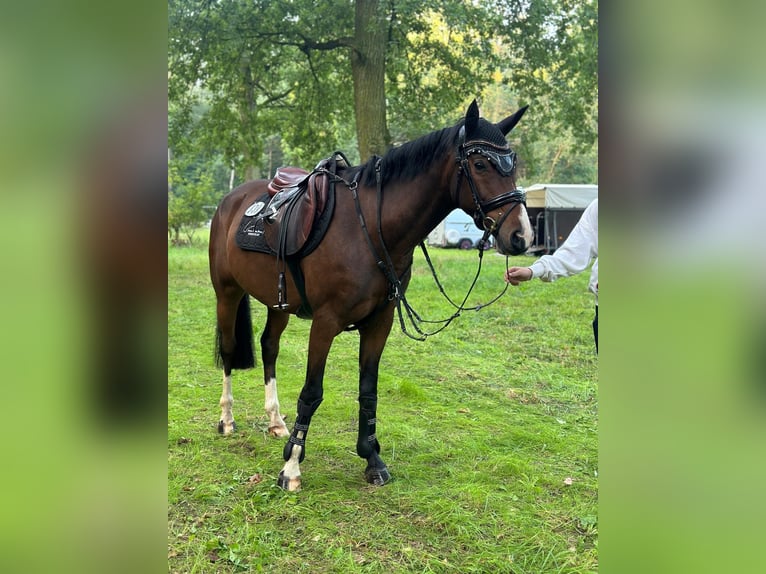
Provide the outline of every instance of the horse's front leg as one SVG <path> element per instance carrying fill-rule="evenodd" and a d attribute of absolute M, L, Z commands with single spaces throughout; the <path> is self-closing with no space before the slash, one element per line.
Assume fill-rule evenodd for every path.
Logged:
<path fill-rule="evenodd" d="M 269 308 L 267 320 L 261 339 L 261 346 L 265 386 L 265 409 L 269 419 L 269 435 L 276 437 L 287 437 L 289 432 L 280 411 L 277 389 L 276 364 L 279 351 L 280 338 L 289 321 L 289 314 Z"/>
<path fill-rule="evenodd" d="M 377 388 L 379 364 L 393 321 L 393 305 L 389 307 L 377 316 L 369 319 L 360 327 L 360 349 L 359 356 L 360 370 L 359 393 L 359 427 L 357 445 L 357 454 L 368 461 L 365 471 L 366 482 L 379 486 L 386 484 L 391 478 L 388 469 L 379 455 L 381 447 L 376 435 Z"/>
<path fill-rule="evenodd" d="M 333 339 L 338 334 L 339 330 L 321 322 L 315 318 L 312 323 L 310 337 L 306 379 L 297 403 L 297 416 L 292 431 L 283 452 L 285 464 L 278 478 L 278 485 L 285 490 L 293 491 L 301 489 L 301 482 L 300 463 L 304 460 L 306 437 L 313 414 L 319 406 L 323 398 L 323 379 L 326 362 Z"/>

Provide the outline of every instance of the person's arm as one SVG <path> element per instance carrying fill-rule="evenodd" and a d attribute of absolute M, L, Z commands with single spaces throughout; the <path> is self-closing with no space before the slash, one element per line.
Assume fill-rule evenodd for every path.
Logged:
<path fill-rule="evenodd" d="M 515 286 L 536 277 L 544 281 L 553 281 L 558 278 L 571 276 L 581 272 L 587 268 L 593 258 L 598 258 L 598 228 L 597 221 L 598 215 L 597 200 L 593 201 L 586 209 L 577 224 L 561 247 L 552 255 L 544 255 L 529 267 L 511 267 L 506 270 L 505 281 Z"/>
<path fill-rule="evenodd" d="M 588 206 L 575 227 L 560 248 L 556 250 L 554 254 L 543 256 L 530 266 L 532 277 L 538 277 L 544 281 L 553 281 L 559 278 L 572 276 L 585 270 L 593 259 L 598 256 L 597 200 Z"/>

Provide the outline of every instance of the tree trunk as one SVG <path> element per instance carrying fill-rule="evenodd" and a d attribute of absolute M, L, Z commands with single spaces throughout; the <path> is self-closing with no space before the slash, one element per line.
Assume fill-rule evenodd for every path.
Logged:
<path fill-rule="evenodd" d="M 387 38 L 387 20 L 383 9 L 379 0 L 355 0 L 355 28 L 354 45 L 351 51 L 351 61 L 353 82 L 356 129 L 361 162 L 365 162 L 372 154 L 383 155 L 390 145 L 390 136 L 388 132 L 386 120 L 385 73 Z"/>
<path fill-rule="evenodd" d="M 561 143 L 558 147 L 553 159 L 551 162 L 546 179 L 546 181 L 554 181 L 554 175 L 557 164 L 565 148 L 565 144 Z"/>
<path fill-rule="evenodd" d="M 247 181 L 258 179 L 260 178 L 260 170 L 256 166 L 252 165 L 247 165 L 244 169 L 244 180 Z"/>
<path fill-rule="evenodd" d="M 243 76 L 243 89 L 241 94 L 239 111 L 242 130 L 241 136 L 242 140 L 242 149 L 245 162 L 243 166 L 245 181 L 256 179 L 260 178 L 259 159 L 262 152 L 262 144 L 257 140 L 256 127 L 257 123 L 256 119 L 257 111 L 255 85 L 252 74 L 252 68 L 248 57 L 243 55 L 240 62 L 240 70 Z"/>

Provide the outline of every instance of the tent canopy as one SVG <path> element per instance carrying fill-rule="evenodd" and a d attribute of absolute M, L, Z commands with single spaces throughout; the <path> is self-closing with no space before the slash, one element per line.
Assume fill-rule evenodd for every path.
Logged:
<path fill-rule="evenodd" d="M 585 209 L 598 195 L 598 185 L 578 184 L 534 184 L 526 189 L 528 208 L 567 209 Z"/>

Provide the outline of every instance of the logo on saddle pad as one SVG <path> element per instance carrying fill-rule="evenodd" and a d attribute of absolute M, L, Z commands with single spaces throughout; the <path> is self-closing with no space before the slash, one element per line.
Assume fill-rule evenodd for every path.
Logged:
<path fill-rule="evenodd" d="M 261 201 L 255 201 L 252 205 L 248 207 L 243 215 L 251 217 L 256 215 L 261 212 L 261 211 L 265 206 L 267 204 Z"/>

